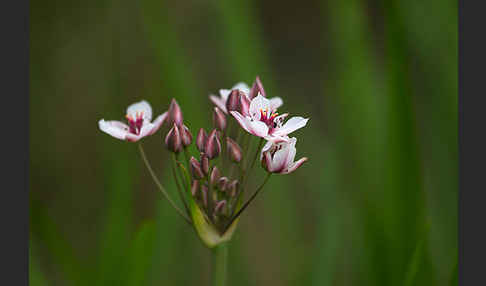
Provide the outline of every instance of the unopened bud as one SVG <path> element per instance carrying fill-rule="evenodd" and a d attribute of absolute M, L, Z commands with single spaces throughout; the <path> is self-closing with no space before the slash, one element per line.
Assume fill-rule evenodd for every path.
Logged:
<path fill-rule="evenodd" d="M 199 162 L 198 162 L 196 158 L 192 157 L 190 159 L 190 168 L 193 175 L 196 179 L 200 179 L 204 177 L 204 175 Z"/>
<path fill-rule="evenodd" d="M 231 160 L 234 162 L 238 163 L 241 161 L 242 157 L 242 151 L 239 145 L 233 140 L 229 137 L 226 137 L 227 149 L 227 151 Z"/>
<path fill-rule="evenodd" d="M 224 200 L 217 202 L 217 203 L 214 210 L 215 213 L 222 212 L 223 209 L 226 204 L 226 200 Z"/>
<path fill-rule="evenodd" d="M 257 76 L 255 81 L 258 88 L 258 90 L 263 97 L 266 97 L 266 94 L 262 83 L 259 77 L 260 76 Z"/>
<path fill-rule="evenodd" d="M 208 203 L 208 187 L 206 185 L 202 185 L 201 188 L 202 197 L 204 206 L 207 207 Z"/>
<path fill-rule="evenodd" d="M 183 146 L 185 147 L 189 146 L 192 142 L 192 135 L 190 131 L 187 127 L 188 126 L 182 125 L 180 132 L 181 132 L 181 141 Z"/>
<path fill-rule="evenodd" d="M 202 170 L 206 176 L 209 172 L 209 158 L 203 153 L 202 152 L 201 159 L 201 166 Z"/>
<path fill-rule="evenodd" d="M 214 166 L 211 173 L 210 177 L 210 181 L 212 185 L 216 185 L 217 184 L 219 180 L 221 175 L 220 176 L 219 168 L 218 170 L 217 166 Z"/>
<path fill-rule="evenodd" d="M 196 142 L 197 149 L 201 152 L 203 152 L 205 151 L 205 147 L 207 139 L 207 135 L 206 131 L 202 128 L 201 127 L 197 135 Z"/>
<path fill-rule="evenodd" d="M 193 197 L 194 195 L 194 198 L 197 194 L 198 189 L 199 191 L 199 182 L 198 180 L 194 180 L 191 188 L 191 193 Z"/>
<path fill-rule="evenodd" d="M 179 126 L 181 126 L 183 123 L 183 116 L 180 107 L 175 99 L 172 99 L 171 103 L 169 107 L 167 120 L 168 120 L 169 125 L 171 125 L 175 124 Z"/>
<path fill-rule="evenodd" d="M 182 145 L 180 133 L 178 126 L 174 123 L 173 126 L 170 130 L 166 136 L 165 141 L 165 143 L 168 149 L 173 152 L 176 153 L 180 152 L 182 149 Z"/>
<path fill-rule="evenodd" d="M 239 91 L 235 89 L 236 90 L 232 90 L 229 95 L 226 102 L 226 108 L 228 113 L 231 111 L 237 110 L 238 100 L 239 95 Z"/>
<path fill-rule="evenodd" d="M 235 180 L 231 182 L 228 186 L 228 190 L 230 190 L 230 194 L 232 197 L 236 196 L 239 184 L 238 180 Z"/>
<path fill-rule="evenodd" d="M 213 117 L 213 123 L 216 128 L 222 131 L 225 130 L 227 123 L 225 114 L 217 107 L 214 108 Z"/>
<path fill-rule="evenodd" d="M 227 188 L 229 183 L 229 179 L 226 177 L 223 177 L 219 178 L 218 182 L 219 188 L 221 191 L 225 191 Z"/>
<path fill-rule="evenodd" d="M 259 92 L 262 96 L 266 97 L 266 93 L 265 92 L 262 84 L 259 77 L 257 76 L 251 88 L 248 96 L 250 100 L 251 100 L 257 96 Z"/>
<path fill-rule="evenodd" d="M 248 96 L 244 95 L 245 94 L 240 94 L 239 98 L 237 111 L 244 116 L 248 116 L 249 114 L 249 107 L 251 102 Z"/>
<path fill-rule="evenodd" d="M 205 153 L 208 157 L 209 159 L 213 159 L 217 157 L 220 154 L 221 150 L 221 146 L 216 129 L 213 129 L 209 135 L 206 144 L 205 149 Z"/>

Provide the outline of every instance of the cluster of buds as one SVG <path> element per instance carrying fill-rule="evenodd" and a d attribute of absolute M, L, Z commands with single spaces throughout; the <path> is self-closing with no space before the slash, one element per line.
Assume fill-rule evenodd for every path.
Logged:
<path fill-rule="evenodd" d="M 154 134 L 161 126 L 166 125 L 165 146 L 173 155 L 173 175 L 186 212 L 181 211 L 165 191 L 153 173 L 141 145 L 140 149 L 143 159 L 157 184 L 172 206 L 190 223 L 194 226 L 199 236 L 208 247 L 213 247 L 230 239 L 236 227 L 240 215 L 264 186 L 272 173 L 287 174 L 293 172 L 308 159 L 304 157 L 294 162 L 296 151 L 296 138 L 287 136 L 292 132 L 305 126 L 308 120 L 302 117 L 292 117 L 284 123 L 287 113 L 279 114 L 276 110 L 284 103 L 280 97 L 268 98 L 258 76 L 251 87 L 243 83 L 238 83 L 230 89 L 223 89 L 219 91 L 220 96 L 210 95 L 210 99 L 215 105 L 212 115 L 213 129 L 208 133 L 203 128 L 199 129 L 195 141 L 195 148 L 191 148 L 193 137 L 190 130 L 184 123 L 182 111 L 176 100 L 172 99 L 168 110 L 159 116 L 152 122 L 152 109 L 146 101 L 136 103 L 128 107 L 126 116 L 128 124 L 118 121 L 99 120 L 99 129 L 118 139 L 134 142 L 146 136 Z M 268 174 L 264 181 L 244 203 L 244 198 L 254 179 L 248 179 L 257 159 Z M 250 148 L 253 138 L 259 138 L 258 148 Z"/>

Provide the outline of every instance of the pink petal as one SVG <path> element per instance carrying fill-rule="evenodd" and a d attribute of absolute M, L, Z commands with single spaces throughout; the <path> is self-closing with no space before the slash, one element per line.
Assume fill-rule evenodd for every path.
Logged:
<path fill-rule="evenodd" d="M 128 132 L 129 127 L 125 124 L 119 121 L 106 121 L 102 118 L 98 123 L 100 130 L 116 138 L 121 140 L 125 140 L 126 135 L 129 134 L 129 130 Z"/>
<path fill-rule="evenodd" d="M 300 159 L 292 164 L 288 169 L 283 172 L 283 174 L 288 174 L 294 171 L 298 168 L 305 162 L 309 159 L 306 157 L 304 157 Z"/>
<path fill-rule="evenodd" d="M 164 112 L 164 113 L 160 115 L 153 121 L 153 125 L 154 125 L 152 129 L 149 134 L 150 135 L 154 134 L 162 125 L 165 121 L 167 117 L 168 112 Z"/>
<path fill-rule="evenodd" d="M 262 159 L 263 155 L 263 153 L 267 151 L 272 147 L 273 143 L 274 142 L 269 141 L 268 140 L 262 149 L 260 155 L 260 160 Z"/>
<path fill-rule="evenodd" d="M 209 97 L 212 102 L 219 108 L 224 112 L 227 114 L 226 105 L 226 99 L 212 95 L 209 96 Z"/>
<path fill-rule="evenodd" d="M 273 134 L 276 136 L 284 136 L 289 134 L 296 130 L 301 128 L 304 127 L 309 119 L 308 118 L 306 119 L 302 117 L 292 117 L 281 127 L 274 131 Z"/>

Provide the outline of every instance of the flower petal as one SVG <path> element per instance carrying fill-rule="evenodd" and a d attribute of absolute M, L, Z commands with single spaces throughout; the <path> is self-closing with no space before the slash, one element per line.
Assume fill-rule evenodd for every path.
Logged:
<path fill-rule="evenodd" d="M 298 140 L 294 137 L 292 138 L 291 138 L 287 146 L 288 151 L 288 155 L 287 160 L 285 163 L 286 168 L 287 168 L 293 164 L 296 153 L 296 147 L 295 149 L 296 140 Z"/>
<path fill-rule="evenodd" d="M 209 97 L 212 102 L 225 113 L 227 114 L 226 105 L 226 99 L 225 99 L 222 97 L 218 97 L 214 95 L 210 95 Z"/>
<path fill-rule="evenodd" d="M 265 110 L 270 109 L 270 101 L 266 98 L 260 94 L 252 100 L 250 104 L 249 112 L 251 117 L 256 120 L 260 120 L 261 112 L 261 110 Z"/>
<path fill-rule="evenodd" d="M 149 134 L 150 135 L 154 134 L 162 125 L 165 121 L 167 117 L 168 113 L 167 111 L 157 117 L 152 123 L 153 125 L 153 127 Z"/>
<path fill-rule="evenodd" d="M 241 91 L 246 95 L 248 96 L 250 89 L 250 88 L 247 84 L 243 82 L 240 82 L 236 84 L 231 88 L 233 89 L 237 89 Z"/>
<path fill-rule="evenodd" d="M 277 110 L 282 104 L 283 106 L 283 100 L 279 97 L 274 97 L 270 99 L 269 98 L 270 104 L 270 109 L 273 111 Z"/>
<path fill-rule="evenodd" d="M 129 134 L 129 127 L 125 124 L 119 121 L 106 121 L 102 118 L 98 123 L 100 130 L 116 138 L 121 140 L 125 140 L 126 135 Z"/>
<path fill-rule="evenodd" d="M 271 146 L 272 148 L 273 142 L 269 141 L 267 141 L 265 145 L 263 147 L 260 154 L 260 161 L 263 157 L 263 153 L 269 150 L 270 150 Z"/>
<path fill-rule="evenodd" d="M 289 134 L 296 130 L 301 128 L 304 127 L 309 119 L 308 118 L 306 119 L 302 117 L 292 117 L 281 127 L 275 130 L 273 133 L 276 136 L 284 136 Z"/>
<path fill-rule="evenodd" d="M 242 128 L 246 130 L 246 131 L 251 133 L 249 129 L 248 124 L 249 121 L 242 115 L 238 112 L 236 111 L 232 111 L 230 112 L 233 116 L 238 122 Z"/>
<path fill-rule="evenodd" d="M 131 116 L 132 118 L 136 118 L 136 114 L 142 112 L 143 112 L 143 119 L 146 120 L 151 121 L 152 117 L 152 110 L 150 105 L 147 101 L 143 100 L 142 101 L 134 103 L 127 108 L 127 115 Z"/>
<path fill-rule="evenodd" d="M 251 120 L 247 118 L 245 119 L 247 120 L 249 127 L 249 132 L 254 135 L 260 137 L 266 137 L 268 134 L 269 129 L 267 125 L 264 122 Z"/>
<path fill-rule="evenodd" d="M 289 150 L 288 145 L 283 148 L 275 152 L 275 153 L 271 162 L 271 165 L 269 169 L 272 172 L 279 173 L 283 171 L 287 168 L 286 164 L 288 156 L 289 156 Z"/>
<path fill-rule="evenodd" d="M 294 171 L 298 168 L 305 162 L 309 159 L 306 157 L 304 157 L 295 162 L 282 173 L 283 174 L 288 174 Z"/>

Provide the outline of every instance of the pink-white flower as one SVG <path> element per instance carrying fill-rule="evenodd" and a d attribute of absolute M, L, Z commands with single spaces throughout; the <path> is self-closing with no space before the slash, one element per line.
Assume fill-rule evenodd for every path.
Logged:
<path fill-rule="evenodd" d="M 232 90 L 238 90 L 242 92 L 248 99 L 248 101 L 250 101 L 249 94 L 250 90 L 249 86 L 245 83 L 244 82 L 240 82 L 236 84 L 230 89 L 220 89 L 219 94 L 220 92 L 220 97 L 218 97 L 214 95 L 209 95 L 210 100 L 225 113 L 228 114 L 227 108 L 226 107 L 226 103 L 230 94 Z M 271 103 L 272 106 L 276 109 L 282 105 L 283 103 L 282 99 L 279 97 L 275 97 L 270 99 L 269 99 Z"/>
<path fill-rule="evenodd" d="M 290 118 L 286 123 L 283 123 L 284 118 L 288 116 L 288 114 L 277 115 L 277 109 L 270 100 L 259 94 L 259 95 L 252 100 L 250 104 L 249 113 L 247 116 L 243 115 L 237 111 L 231 111 L 231 113 L 239 123 L 242 128 L 253 135 L 264 138 L 269 141 L 276 142 L 287 140 L 286 136 L 296 130 L 305 126 L 308 120 L 308 119 L 299 116 Z"/>
<path fill-rule="evenodd" d="M 120 121 L 106 121 L 102 119 L 98 122 L 100 130 L 118 139 L 133 142 L 137 141 L 146 136 L 151 135 L 157 131 L 163 123 L 167 116 L 167 112 L 160 115 L 151 123 L 152 115 L 152 110 L 150 105 L 147 101 L 143 100 L 133 104 L 127 108 L 126 117 L 128 124 L 126 124 Z"/>
<path fill-rule="evenodd" d="M 302 164 L 308 160 L 308 158 L 304 157 L 295 162 L 294 161 L 296 153 L 295 145 L 297 140 L 294 136 L 293 138 L 287 138 L 287 140 L 275 143 L 268 141 L 262 150 L 260 158 L 263 166 L 268 172 L 273 173 L 287 174 L 292 172 L 299 168 Z"/>

